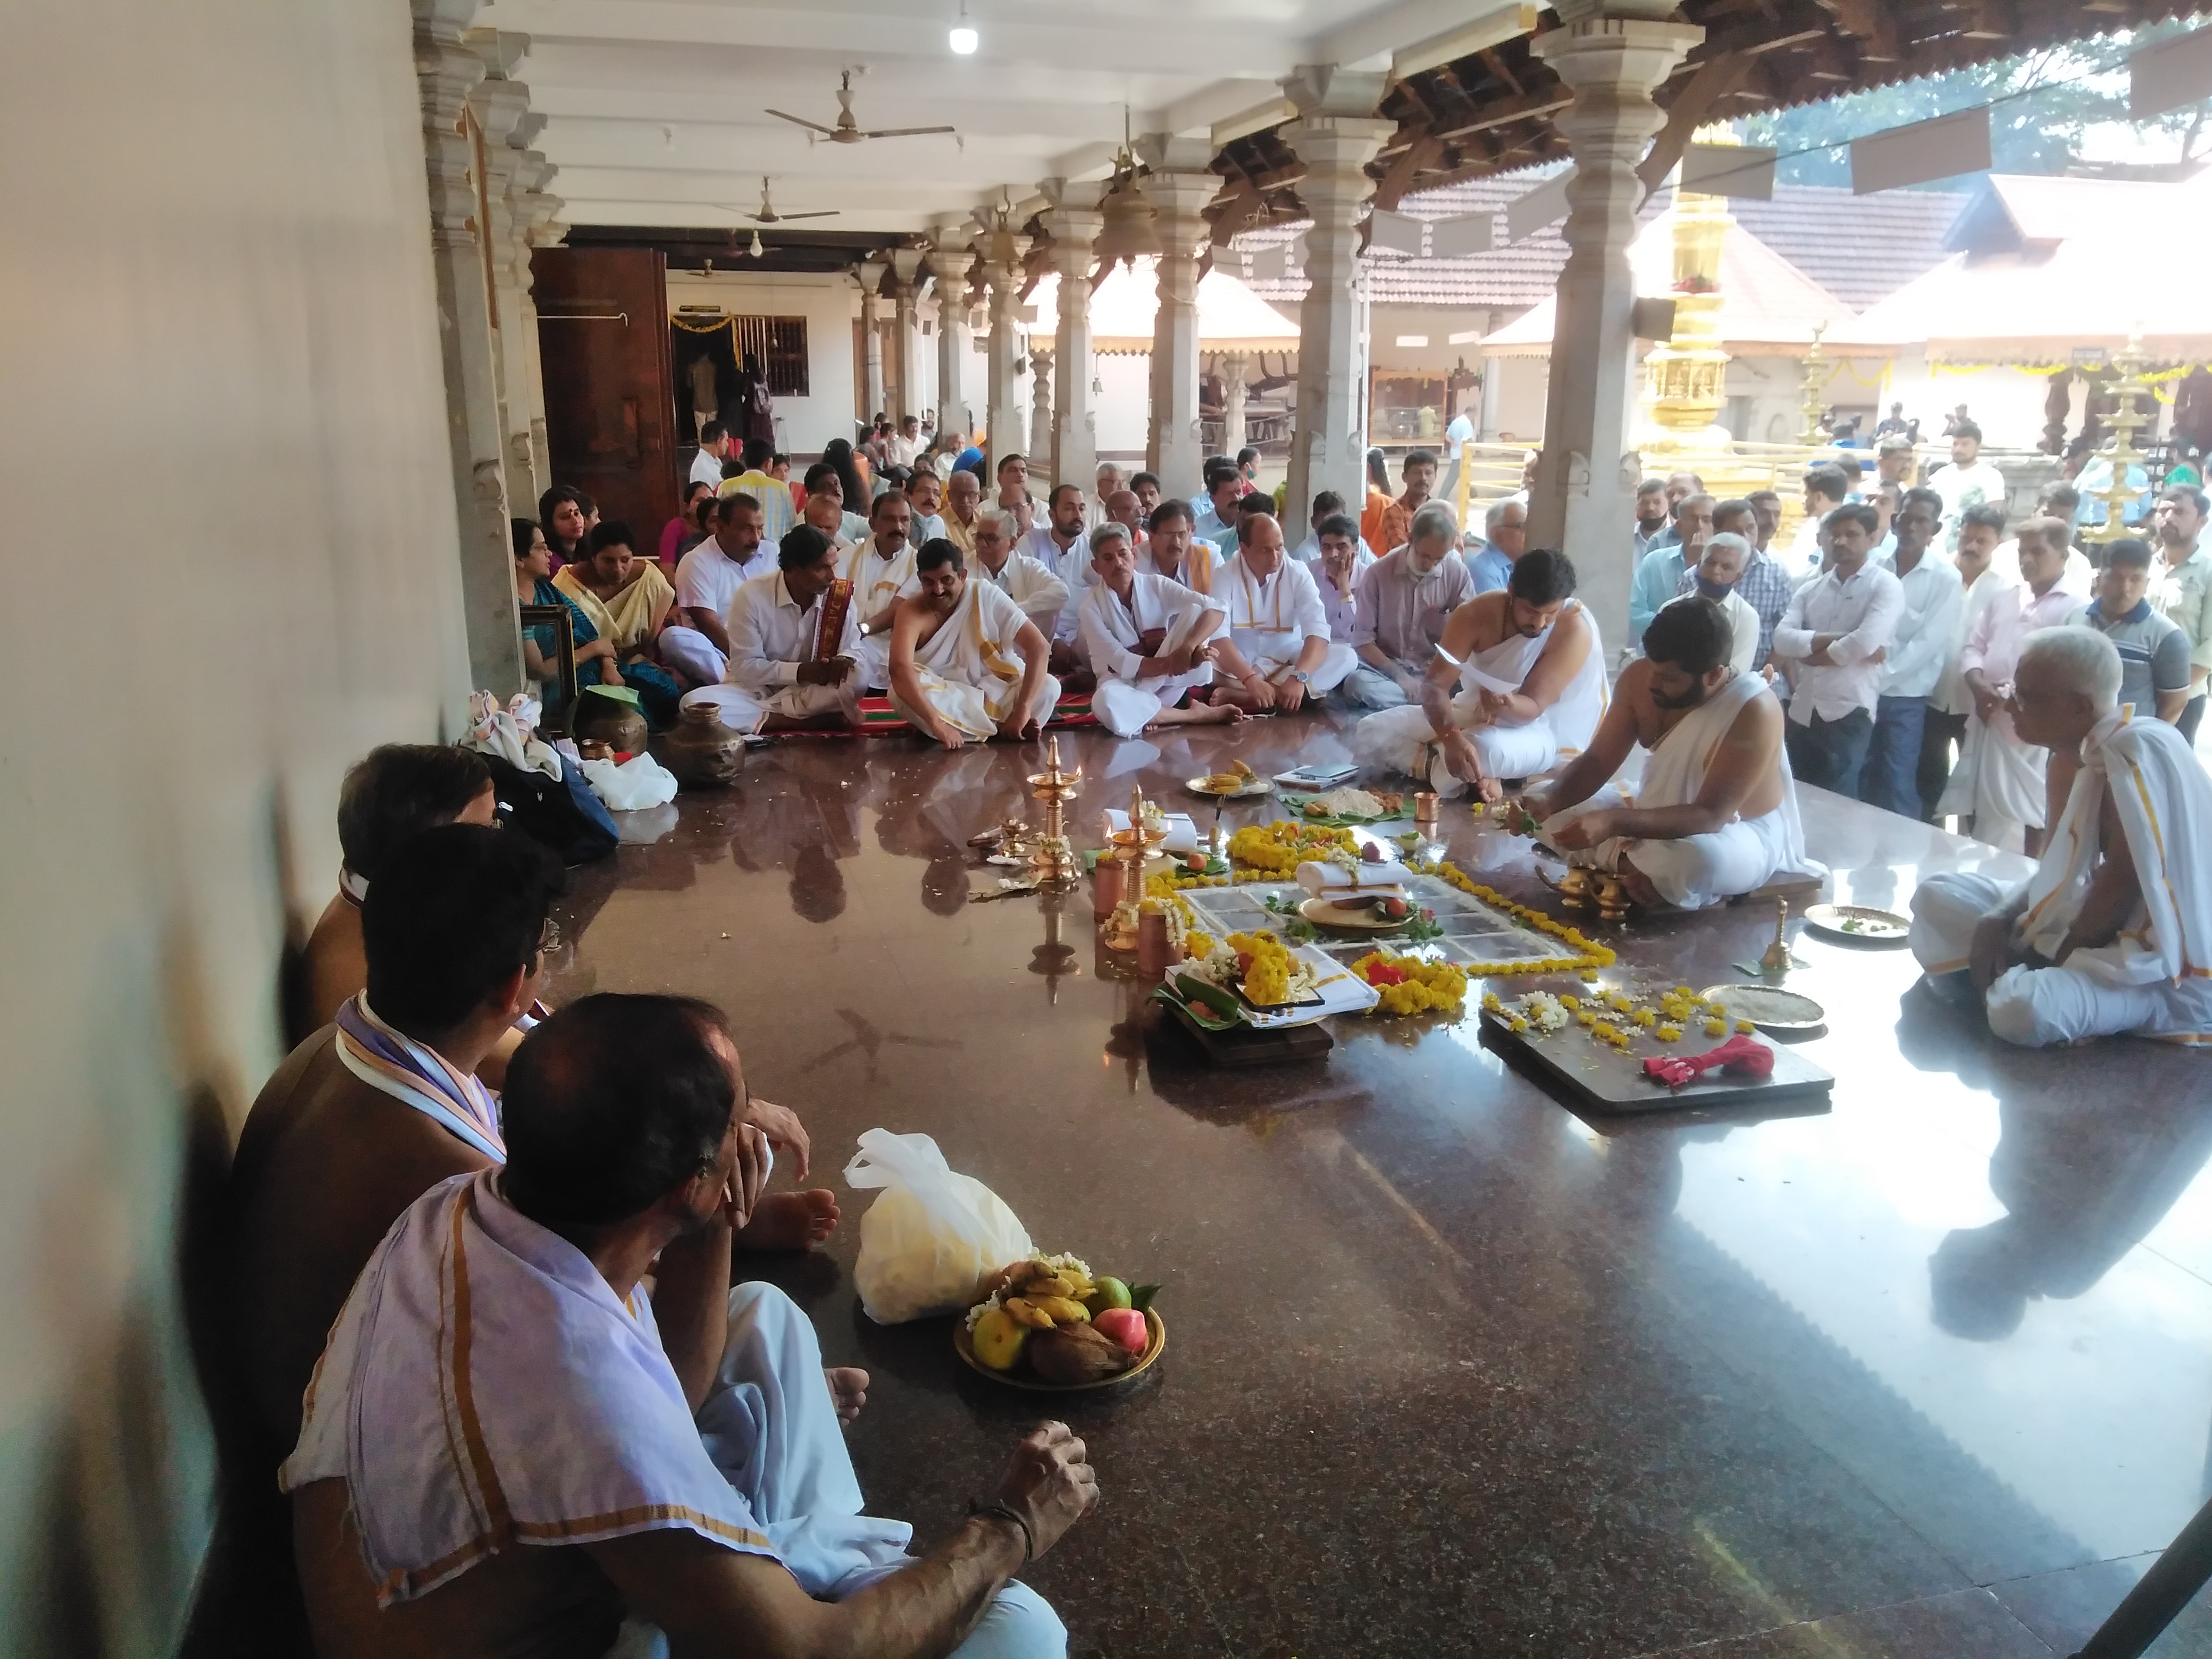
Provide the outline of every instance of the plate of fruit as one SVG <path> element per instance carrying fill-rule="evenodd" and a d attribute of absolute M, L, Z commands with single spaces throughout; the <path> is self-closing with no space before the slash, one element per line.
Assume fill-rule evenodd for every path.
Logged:
<path fill-rule="evenodd" d="M 1250 766 L 1240 760 L 1232 762 L 1227 769 L 1187 781 L 1186 787 L 1194 793 L 1218 799 L 1267 795 L 1274 792 L 1274 784 L 1271 779 L 1257 775 Z"/>
<path fill-rule="evenodd" d="M 1068 1392 L 1109 1387 L 1129 1380 L 1152 1366 L 1165 1347 L 1164 1325 L 1151 1304 L 1159 1285 L 1133 1285 L 1111 1274 L 1093 1275 L 1087 1265 L 1071 1255 L 1036 1256 L 985 1275 L 977 1286 L 978 1298 L 954 1328 L 954 1350 L 967 1365 L 995 1382 L 1031 1391 Z"/>

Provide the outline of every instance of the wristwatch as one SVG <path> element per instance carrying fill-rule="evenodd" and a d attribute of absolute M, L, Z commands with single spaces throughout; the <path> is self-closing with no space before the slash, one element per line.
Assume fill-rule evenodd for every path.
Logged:
<path fill-rule="evenodd" d="M 1289 678 L 1296 680 L 1304 686 L 1310 690 L 1310 678 L 1308 672 L 1298 669 L 1292 669 Z"/>

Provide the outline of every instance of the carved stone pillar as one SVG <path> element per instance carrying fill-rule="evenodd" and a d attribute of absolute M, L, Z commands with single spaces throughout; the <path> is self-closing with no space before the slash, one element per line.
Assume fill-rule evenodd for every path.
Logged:
<path fill-rule="evenodd" d="M 923 250 L 902 248 L 893 250 L 890 256 L 896 285 L 895 304 L 895 363 L 898 386 L 898 409 L 893 412 L 899 419 L 911 414 L 918 418 L 925 406 L 921 382 L 921 355 L 919 346 L 918 306 Z"/>
<path fill-rule="evenodd" d="M 991 233 L 986 237 L 988 257 L 982 268 L 989 290 L 989 331 L 987 347 L 987 427 L 991 463 L 994 467 L 1007 455 L 1026 453 L 1025 412 L 1019 404 L 1015 367 L 1018 354 L 1016 314 L 1024 276 L 1021 264 L 1031 240 L 1027 235 Z"/>
<path fill-rule="evenodd" d="M 967 228 L 939 232 L 927 259 L 935 281 L 939 312 L 938 326 L 937 431 L 940 434 L 956 430 L 966 438 L 975 429 L 968 404 L 965 378 L 970 349 L 966 305 L 968 276 L 976 256 L 963 241 L 955 240 Z"/>
<path fill-rule="evenodd" d="M 558 170 L 534 149 L 522 150 L 516 172 L 520 192 L 514 211 L 511 266 L 514 319 L 502 331 L 507 368 L 507 473 L 512 497 L 520 480 L 520 493 L 533 504 L 551 482 L 546 448 L 544 391 L 538 322 L 532 289 L 532 252 L 535 246 L 557 245 L 566 231 L 554 221 L 563 203 L 544 189 Z M 517 130 L 533 137 L 545 118 L 533 112 Z"/>
<path fill-rule="evenodd" d="M 1031 343 L 1029 353 L 1032 385 L 1031 410 L 1029 428 L 1032 455 L 1048 453 L 1054 428 L 1054 348 Z"/>
<path fill-rule="evenodd" d="M 1247 442 L 1246 410 L 1249 358 L 1243 353 L 1231 353 L 1219 362 L 1224 382 L 1224 440 L 1223 453 L 1234 457 Z"/>
<path fill-rule="evenodd" d="M 1089 308 L 1094 244 L 1103 227 L 1103 215 L 1094 208 L 1080 205 L 1079 198 L 1091 194 L 1094 187 L 1072 186 L 1057 179 L 1044 181 L 1041 187 L 1054 205 L 1039 222 L 1049 237 L 1054 267 L 1059 275 L 1051 438 L 1051 473 L 1054 484 L 1073 483 L 1088 494 L 1095 488 L 1097 470 L 1096 417 L 1091 389 L 1095 367 Z M 1042 434 L 1033 434 L 1033 441 L 1042 442 Z"/>
<path fill-rule="evenodd" d="M 860 294 L 860 316 L 863 357 L 864 407 L 857 413 L 856 428 L 872 422 L 876 413 L 884 411 L 885 390 L 882 341 L 878 325 L 880 315 L 880 286 L 887 267 L 878 260 L 864 260 L 855 270 Z"/>
<path fill-rule="evenodd" d="M 1364 501 L 1364 432 L 1360 429 L 1360 308 L 1356 287 L 1357 222 L 1375 186 L 1364 170 L 1395 129 L 1394 123 L 1374 116 L 1387 80 L 1379 73 L 1346 73 L 1332 65 L 1309 65 L 1282 83 L 1298 115 L 1281 134 L 1308 169 L 1299 191 L 1313 218 L 1304 264 L 1310 287 L 1301 306 L 1297 400 L 1285 508 L 1284 535 L 1293 543 L 1305 533 L 1309 504 L 1316 492 L 1334 489 L 1349 503 Z"/>
<path fill-rule="evenodd" d="M 484 63 L 461 42 L 461 27 L 476 10 L 478 0 L 411 0 L 415 56 L 423 135 L 451 464 L 459 532 L 464 618 L 472 684 L 504 697 L 523 688 L 523 667 L 514 586 L 494 316 L 479 216 L 468 98 L 484 76 Z"/>
<path fill-rule="evenodd" d="M 1146 448 L 1146 467 L 1158 477 L 1167 495 L 1188 500 L 1200 494 L 1204 453 L 1200 428 L 1200 334 L 1197 302 L 1198 261 L 1210 244 L 1211 229 L 1201 212 L 1217 197 L 1224 180 L 1209 169 L 1212 148 L 1209 141 L 1153 134 L 1140 140 L 1136 149 L 1151 171 L 1143 185 L 1157 211 L 1156 229 L 1164 252 L 1154 270 L 1158 302 L 1150 368 L 1151 415 Z"/>
<path fill-rule="evenodd" d="M 1648 143 L 1664 122 L 1650 95 L 1705 35 L 1698 26 L 1599 15 L 1537 35 L 1531 48 L 1575 94 L 1555 122 L 1570 140 L 1576 161 L 1564 234 L 1571 252 L 1557 283 L 1557 317 L 1542 456 L 1527 511 L 1528 544 L 1564 548 L 1577 563 L 1580 594 L 1591 608 L 1609 649 L 1626 638 L 1632 545 L 1628 532 L 1640 468 L 1631 451 L 1635 403 L 1634 279 L 1627 255 L 1644 189 L 1635 170 Z"/>

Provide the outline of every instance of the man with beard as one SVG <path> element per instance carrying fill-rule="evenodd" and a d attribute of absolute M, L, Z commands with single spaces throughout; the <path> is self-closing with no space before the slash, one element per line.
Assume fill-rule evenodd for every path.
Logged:
<path fill-rule="evenodd" d="M 1616 873 L 1638 904 L 1697 908 L 1754 890 L 1779 878 L 1818 880 L 1826 870 L 1808 862 L 1784 745 L 1784 711 L 1762 678 L 1731 665 L 1734 630 L 1720 607 L 1700 597 L 1666 605 L 1643 636 L 1643 655 L 1623 669 L 1612 701 L 1589 745 L 1549 787 L 1525 799 L 1525 809 L 1545 823 L 1545 835 L 1576 864 Z M 1607 786 L 1635 746 L 1649 750 L 1634 805 L 1621 807 Z"/>
<path fill-rule="evenodd" d="M 1021 740 L 1036 736 L 1058 700 L 1061 686 L 1048 672 L 1049 649 L 1046 638 L 1012 598 L 988 582 L 970 580 L 958 550 L 945 539 L 927 543 L 916 556 L 918 592 L 898 602 L 890 633 L 890 673 L 893 704 L 910 725 L 951 749 L 999 736 Z"/>

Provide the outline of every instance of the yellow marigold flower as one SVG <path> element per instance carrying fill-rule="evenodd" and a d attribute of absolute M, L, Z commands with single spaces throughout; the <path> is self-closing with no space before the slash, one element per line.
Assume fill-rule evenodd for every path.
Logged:
<path fill-rule="evenodd" d="M 1563 994 L 1559 999 L 1562 1006 L 1571 1012 L 1577 1010 L 1581 1006 L 1579 999 L 1574 996 Z"/>
<path fill-rule="evenodd" d="M 1509 1022 L 1509 1029 L 1516 1033 L 1525 1033 L 1528 1029 L 1528 1023 L 1525 1018 L 1516 1015 L 1511 1018 Z"/>
<path fill-rule="evenodd" d="M 1638 1027 L 1650 1027 L 1656 1024 L 1656 1017 L 1650 1010 L 1638 1009 L 1631 1015 L 1632 1024 Z"/>
<path fill-rule="evenodd" d="M 1576 1018 L 1578 1024 L 1586 1028 L 1594 1028 L 1596 1023 L 1596 1016 L 1587 1011 L 1577 1012 Z"/>
<path fill-rule="evenodd" d="M 1708 1036 L 1720 1036 L 1727 1034 L 1729 1029 L 1727 1021 L 1722 1018 L 1710 1018 L 1704 1022 L 1704 1030 Z"/>
<path fill-rule="evenodd" d="M 1671 1024 L 1658 1024 L 1654 1033 L 1655 1036 L 1660 1041 L 1672 1042 L 1679 1040 L 1681 1035 L 1680 1025 Z"/>
<path fill-rule="evenodd" d="M 1739 1018 L 1735 1023 L 1735 1030 L 1741 1034 L 1751 1034 L 1756 1030 L 1755 1024 L 1748 1019 Z"/>

